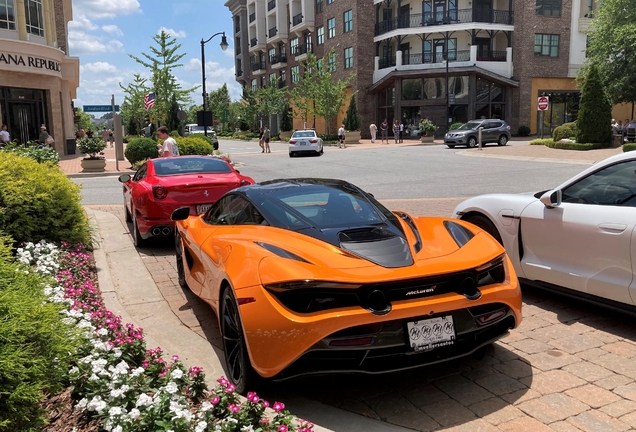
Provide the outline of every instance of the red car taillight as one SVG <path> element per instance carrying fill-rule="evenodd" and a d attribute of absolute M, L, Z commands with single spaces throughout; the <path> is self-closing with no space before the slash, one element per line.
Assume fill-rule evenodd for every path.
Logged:
<path fill-rule="evenodd" d="M 291 140 L 290 139 L 289 144 L 296 144 L 296 140 Z"/>
<path fill-rule="evenodd" d="M 310 139 L 309 142 L 313 144 L 317 143 L 319 141 L 316 139 Z"/>
<path fill-rule="evenodd" d="M 168 192 L 167 188 L 166 188 L 162 186 L 153 186 L 153 194 L 155 198 L 160 199 L 165 199 L 167 196 Z"/>

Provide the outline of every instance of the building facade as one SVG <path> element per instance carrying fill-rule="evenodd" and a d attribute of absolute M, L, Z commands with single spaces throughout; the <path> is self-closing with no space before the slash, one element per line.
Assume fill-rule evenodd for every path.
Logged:
<path fill-rule="evenodd" d="M 3 124 L 7 124 L 11 138 L 23 143 L 38 139 L 41 125 L 45 125 L 49 134 L 55 139 L 54 148 L 61 154 L 66 154 L 68 149 L 74 148 L 74 116 L 72 100 L 76 97 L 76 91 L 79 84 L 79 59 L 68 55 L 67 23 L 72 20 L 72 0 L 0 0 L 0 117 Z"/>

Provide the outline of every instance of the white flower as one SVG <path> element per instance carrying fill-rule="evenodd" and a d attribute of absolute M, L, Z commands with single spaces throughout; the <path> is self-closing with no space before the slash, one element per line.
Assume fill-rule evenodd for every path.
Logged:
<path fill-rule="evenodd" d="M 174 369 L 170 374 L 171 378 L 176 379 L 181 379 L 183 376 L 183 371 L 180 369 Z"/>
<path fill-rule="evenodd" d="M 121 407 L 116 406 L 109 409 L 108 413 L 111 416 L 117 416 L 122 414 L 122 412 L 123 412 Z"/>
<path fill-rule="evenodd" d="M 99 377 L 94 373 L 89 377 L 89 381 L 95 381 L 99 380 Z"/>
<path fill-rule="evenodd" d="M 200 411 L 204 412 L 208 411 L 213 408 L 213 406 L 210 402 L 206 401 L 204 402 L 203 402 L 201 406 Z"/>
<path fill-rule="evenodd" d="M 100 396 L 95 396 L 87 405 L 87 409 L 90 411 L 95 411 L 101 414 L 101 412 L 105 409 L 107 405 L 105 401 L 102 400 Z"/>
<path fill-rule="evenodd" d="M 138 418 L 140 415 L 140 411 L 136 408 L 134 408 L 130 410 L 129 415 L 130 419 L 134 420 Z"/>
<path fill-rule="evenodd" d="M 100 336 L 104 336 L 108 334 L 108 330 L 105 328 L 101 328 L 95 332 Z"/>
<path fill-rule="evenodd" d="M 139 367 L 135 369 L 130 373 L 131 378 L 132 377 L 136 377 L 144 373 L 145 369 L 143 367 Z"/>
<path fill-rule="evenodd" d="M 74 366 L 69 370 L 69 374 L 76 374 L 80 372 L 79 370 L 80 369 L 75 366 Z"/>
<path fill-rule="evenodd" d="M 206 429 L 207 425 L 207 422 L 203 421 L 199 421 L 201 422 L 198 422 L 195 428 L 195 432 L 202 432 Z"/>
<path fill-rule="evenodd" d="M 176 393 L 179 390 L 177 384 L 171 381 L 166 385 L 165 389 L 167 393 L 172 394 Z"/>
<path fill-rule="evenodd" d="M 111 430 L 113 431 L 111 432 L 122 432 L 123 430 L 122 426 L 119 425 L 117 426 Z"/>
<path fill-rule="evenodd" d="M 76 409 L 82 409 L 86 408 L 87 404 L 88 404 L 88 400 L 86 398 L 82 398 L 78 403 L 77 402 Z"/>
<path fill-rule="evenodd" d="M 140 394 L 136 403 L 136 407 L 144 406 L 148 406 L 152 404 L 153 402 L 153 398 L 144 393 Z"/>
<path fill-rule="evenodd" d="M 248 426 L 244 426 L 241 428 L 241 432 L 254 432 L 254 430 L 252 426 L 250 425 L 246 425 Z"/>

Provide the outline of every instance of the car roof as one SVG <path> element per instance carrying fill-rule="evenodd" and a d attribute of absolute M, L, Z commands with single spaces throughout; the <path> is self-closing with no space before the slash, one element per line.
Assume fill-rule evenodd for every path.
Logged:
<path fill-rule="evenodd" d="M 316 133 L 316 131 L 312 129 L 304 129 L 302 130 L 298 130 L 294 131 L 294 133 L 301 132 L 309 132 Z"/>

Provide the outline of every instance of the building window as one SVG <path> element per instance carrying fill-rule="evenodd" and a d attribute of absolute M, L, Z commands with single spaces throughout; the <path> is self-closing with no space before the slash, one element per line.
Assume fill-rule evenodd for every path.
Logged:
<path fill-rule="evenodd" d="M 560 35 L 540 34 L 536 34 L 535 37 L 534 48 L 534 52 L 535 56 L 539 56 L 558 57 L 559 53 L 559 45 Z"/>
<path fill-rule="evenodd" d="M 269 85 L 274 86 L 276 86 L 276 82 L 278 78 L 276 73 L 270 73 L 269 78 Z"/>
<path fill-rule="evenodd" d="M 328 31 L 328 36 L 327 34 L 328 39 L 334 38 L 335 36 L 335 18 L 330 18 L 327 23 Z"/>
<path fill-rule="evenodd" d="M 299 66 L 294 66 L 291 68 L 292 82 L 293 83 L 297 83 L 299 80 Z"/>
<path fill-rule="evenodd" d="M 291 55 L 298 55 L 298 38 L 294 38 L 290 40 L 290 51 Z"/>
<path fill-rule="evenodd" d="M 264 75 L 260 77 L 260 86 L 261 88 L 265 88 L 266 86 L 266 78 Z"/>
<path fill-rule="evenodd" d="M 352 10 L 347 10 L 349 11 L 344 12 L 343 16 L 344 22 L 344 26 L 343 28 L 345 33 L 352 31 L 353 25 L 353 21 Z"/>
<path fill-rule="evenodd" d="M 253 78 L 251 82 L 251 87 L 253 92 L 256 92 L 258 88 L 257 83 L 257 79 Z"/>
<path fill-rule="evenodd" d="M 270 63 L 273 64 L 275 61 L 276 53 L 276 49 L 274 48 L 270 48 L 268 51 L 268 55 Z"/>
<path fill-rule="evenodd" d="M 546 16 L 561 16 L 561 0 L 536 0 L 536 14 Z"/>
<path fill-rule="evenodd" d="M 353 66 L 353 49 L 354 48 L 350 47 L 349 48 L 345 48 L 344 53 L 344 67 L 345 69 L 352 68 Z"/>
<path fill-rule="evenodd" d="M 4 29 L 15 30 L 15 21 L 14 4 L 14 0 L 0 0 L 0 29 Z"/>
<path fill-rule="evenodd" d="M 335 0 L 327 0 L 327 4 L 330 4 L 334 3 Z"/>
<path fill-rule="evenodd" d="M 286 84 L 286 73 L 284 69 L 280 71 L 280 81 L 282 86 L 285 86 Z"/>
<path fill-rule="evenodd" d="M 332 73 L 336 71 L 336 54 L 333 52 L 332 51 L 329 55 L 328 60 L 329 68 L 329 72 L 333 72 Z"/>
<path fill-rule="evenodd" d="M 324 73 L 324 58 L 321 58 L 317 60 L 317 70 L 322 73 L 323 71 Z"/>
<path fill-rule="evenodd" d="M 321 13 L 323 10 L 323 0 L 316 0 L 316 13 Z"/>
<path fill-rule="evenodd" d="M 42 9 L 42 0 L 24 0 L 25 9 L 25 13 L 27 33 L 39 36 L 44 36 L 44 28 Z"/>
<path fill-rule="evenodd" d="M 322 26 L 317 28 L 317 45 L 323 45 L 324 43 L 324 26 Z"/>

